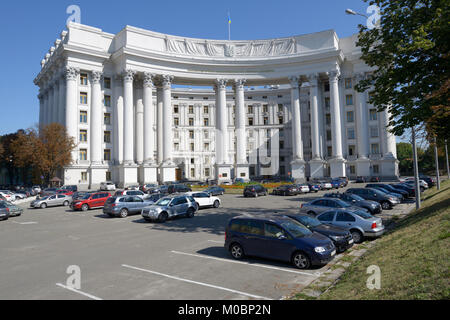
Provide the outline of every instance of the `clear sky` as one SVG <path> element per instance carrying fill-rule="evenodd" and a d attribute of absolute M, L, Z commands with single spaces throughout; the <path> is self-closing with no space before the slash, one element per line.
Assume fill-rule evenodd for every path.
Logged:
<path fill-rule="evenodd" d="M 81 10 L 81 23 L 100 28 L 105 32 L 118 33 L 124 26 L 129 25 L 163 33 L 189 37 L 216 39 L 228 39 L 228 10 L 231 15 L 232 24 L 231 35 L 232 40 L 264 39 L 297 35 L 332 29 L 336 31 L 339 37 L 346 37 L 358 32 L 357 24 L 366 22 L 362 16 L 348 16 L 344 12 L 347 7 L 366 14 L 367 4 L 361 0 L 271 0 L 228 0 L 224 1 L 210 0 L 172 1 L 154 0 L 113 0 L 69 1 L 61 0 L 19 1 L 1 1 L 0 6 L 0 30 L 2 30 L 0 54 L 0 135 L 31 127 L 38 123 L 39 113 L 38 89 L 32 82 L 40 70 L 40 62 L 64 29 L 68 15 L 65 10 L 71 5 L 78 5 Z"/>

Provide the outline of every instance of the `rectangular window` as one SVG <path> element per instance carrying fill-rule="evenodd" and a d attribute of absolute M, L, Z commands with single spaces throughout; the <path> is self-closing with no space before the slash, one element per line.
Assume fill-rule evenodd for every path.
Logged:
<path fill-rule="evenodd" d="M 326 109 L 329 109 L 330 107 L 330 98 L 326 97 L 328 98 L 325 98 L 325 105 Z"/>
<path fill-rule="evenodd" d="M 250 105 L 248 107 L 248 114 L 253 114 L 253 107 L 254 106 Z"/>
<path fill-rule="evenodd" d="M 375 109 L 370 109 L 370 120 L 373 121 L 377 120 L 377 110 Z"/>
<path fill-rule="evenodd" d="M 79 154 L 79 160 L 82 161 L 87 161 L 87 150 L 85 149 L 80 149 Z"/>
<path fill-rule="evenodd" d="M 108 171 L 107 173 L 106 171 L 106 181 L 112 181 L 112 173 Z"/>
<path fill-rule="evenodd" d="M 193 168 L 191 168 L 191 177 L 194 178 L 195 178 L 195 169 Z"/>
<path fill-rule="evenodd" d="M 379 132 L 378 127 L 371 127 L 370 130 L 370 134 L 371 138 L 375 138 L 379 137 Z"/>
<path fill-rule="evenodd" d="M 204 146 L 204 151 L 211 151 L 209 150 L 210 148 L 210 144 L 209 143 L 205 143 Z"/>
<path fill-rule="evenodd" d="M 263 111 L 264 113 L 268 113 L 269 111 L 268 105 L 263 105 Z"/>
<path fill-rule="evenodd" d="M 193 130 L 190 130 L 189 133 L 189 137 L 190 139 L 194 139 L 195 138 L 195 134 Z"/>
<path fill-rule="evenodd" d="M 195 164 L 195 158 L 191 158 L 190 161 L 191 164 Z"/>
<path fill-rule="evenodd" d="M 107 107 L 111 107 L 111 96 L 107 95 L 105 95 L 104 98 L 104 106 Z"/>
<path fill-rule="evenodd" d="M 349 148 L 349 156 L 354 156 L 355 154 L 355 147 L 354 145 L 350 145 Z"/>
<path fill-rule="evenodd" d="M 189 120 L 189 126 L 194 126 L 194 119 L 193 118 L 189 118 L 188 122 Z"/>
<path fill-rule="evenodd" d="M 371 154 L 379 154 L 379 144 L 371 144 Z"/>
<path fill-rule="evenodd" d="M 329 82 L 325 82 L 324 85 L 324 90 L 325 92 L 329 92 L 330 90 L 330 86 Z"/>
<path fill-rule="evenodd" d="M 283 124 L 284 122 L 284 117 L 280 116 L 282 117 L 277 118 L 279 119 L 279 124 Z"/>
<path fill-rule="evenodd" d="M 331 141 L 332 139 L 332 137 L 331 130 L 327 130 L 327 141 Z"/>
<path fill-rule="evenodd" d="M 107 125 L 111 125 L 111 114 L 109 113 L 105 113 L 104 116 L 104 124 Z"/>
<path fill-rule="evenodd" d="M 195 145 L 196 144 L 192 143 L 190 145 L 190 151 L 193 152 L 195 151 Z"/>
<path fill-rule="evenodd" d="M 353 95 L 346 95 L 346 105 L 348 106 L 353 105 Z"/>
<path fill-rule="evenodd" d="M 347 123 L 353 123 L 354 121 L 354 112 L 352 111 L 348 111 L 347 114 Z"/>
<path fill-rule="evenodd" d="M 80 95 L 80 104 L 85 105 L 87 105 L 88 97 L 87 93 L 83 92 L 81 92 Z"/>
<path fill-rule="evenodd" d="M 375 174 L 379 174 L 379 165 L 373 165 L 373 173 Z"/>
<path fill-rule="evenodd" d="M 211 176 L 210 175 L 210 168 L 205 168 L 204 171 L 204 175 L 207 177 Z"/>
<path fill-rule="evenodd" d="M 326 114 L 326 125 L 331 125 L 331 114 Z"/>
<path fill-rule="evenodd" d="M 330 157 L 332 156 L 332 148 L 333 147 L 329 146 L 327 148 L 327 156 Z"/>
<path fill-rule="evenodd" d="M 350 139 L 355 139 L 355 129 L 353 128 L 348 128 L 347 131 L 347 138 Z"/>
<path fill-rule="evenodd" d="M 253 126 L 253 122 L 254 124 L 253 119 L 254 118 L 249 118 L 248 120 L 248 124 L 249 126 Z"/>
<path fill-rule="evenodd" d="M 87 130 L 80 130 L 80 142 L 87 142 Z"/>
<path fill-rule="evenodd" d="M 210 158 L 209 157 L 205 157 L 204 162 L 204 164 L 209 165 L 210 163 Z"/>
<path fill-rule="evenodd" d="M 88 119 L 87 121 L 87 111 L 80 111 L 80 123 L 87 123 Z"/>
<path fill-rule="evenodd" d="M 278 104 L 278 112 L 283 112 L 284 110 L 283 109 L 283 105 L 282 104 Z"/>
<path fill-rule="evenodd" d="M 174 114 L 178 114 L 179 112 L 179 106 L 178 105 L 174 105 Z"/>
<path fill-rule="evenodd" d="M 109 149 L 105 149 L 104 152 L 104 161 L 110 161 L 111 159 L 111 150 Z"/>
<path fill-rule="evenodd" d="M 88 75 L 85 73 L 81 73 L 80 76 L 80 85 L 85 86 L 89 85 L 88 84 Z"/>
<path fill-rule="evenodd" d="M 209 107 L 208 106 L 204 106 L 203 110 L 204 114 L 209 114 Z"/>
<path fill-rule="evenodd" d="M 192 106 L 189 106 L 188 112 L 190 113 L 188 114 L 194 114 L 194 106 L 190 105 Z"/>
<path fill-rule="evenodd" d="M 350 174 L 355 175 L 356 173 L 356 167 L 352 165 L 351 167 L 350 165 Z"/>
<path fill-rule="evenodd" d="M 87 182 L 88 178 L 87 172 L 81 172 L 81 181 L 83 182 Z"/>
<path fill-rule="evenodd" d="M 207 127 L 209 126 L 209 119 L 208 118 L 204 118 L 204 126 Z"/>
<path fill-rule="evenodd" d="M 179 126 L 179 118 L 174 118 L 174 126 Z"/>
<path fill-rule="evenodd" d="M 345 89 L 352 89 L 352 79 L 350 78 L 346 78 L 345 81 Z"/>
<path fill-rule="evenodd" d="M 209 131 L 204 131 L 204 139 L 209 139 Z"/>
<path fill-rule="evenodd" d="M 264 121 L 263 119 L 264 125 L 268 125 L 269 123 L 269 118 L 268 117 L 264 117 Z"/>
<path fill-rule="evenodd" d="M 111 78 L 105 77 L 104 80 L 104 88 L 107 89 L 111 89 Z"/>
<path fill-rule="evenodd" d="M 107 143 L 111 143 L 111 132 L 109 131 L 105 131 L 104 134 L 104 142 Z"/>
<path fill-rule="evenodd" d="M 174 151 L 179 151 L 179 143 L 175 143 L 174 146 Z"/>
<path fill-rule="evenodd" d="M 279 146 L 280 150 L 284 149 L 284 141 L 279 141 Z"/>

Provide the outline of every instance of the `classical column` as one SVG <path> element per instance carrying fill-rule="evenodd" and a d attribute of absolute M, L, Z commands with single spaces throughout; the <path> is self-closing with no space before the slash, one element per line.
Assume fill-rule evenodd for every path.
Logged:
<path fill-rule="evenodd" d="M 133 106 L 134 102 L 133 97 L 133 83 L 134 77 L 136 72 L 131 70 L 126 70 L 123 75 L 124 91 L 124 140 L 124 165 L 135 165 L 134 158 L 134 110 Z"/>
<path fill-rule="evenodd" d="M 329 71 L 330 93 L 330 99 L 332 139 L 332 154 L 333 158 L 329 161 L 331 169 L 331 177 L 333 178 L 346 176 L 345 163 L 345 159 L 343 158 L 342 145 L 342 137 L 340 105 L 339 90 L 338 80 L 340 75 L 339 71 Z"/>
<path fill-rule="evenodd" d="M 234 86 L 236 106 L 236 118 L 235 122 L 236 130 L 236 167 L 235 178 L 244 179 L 245 181 L 249 180 L 249 167 L 247 159 L 247 149 L 246 126 L 245 99 L 244 92 L 245 79 L 236 79 Z"/>
<path fill-rule="evenodd" d="M 65 90 L 66 92 L 65 84 L 65 80 L 64 82 L 61 74 L 58 78 L 62 81 L 59 81 L 59 92 L 58 97 L 59 95 L 58 114 L 58 122 L 62 124 L 63 125 L 65 125 Z"/>
<path fill-rule="evenodd" d="M 310 162 L 310 174 L 311 178 L 322 178 L 324 171 L 324 160 L 322 159 L 320 147 L 319 118 L 318 91 L 318 81 L 319 77 L 318 74 L 309 75 L 308 80 L 310 84 L 310 98 L 311 120 L 311 129 L 312 151 L 312 158 Z"/>
<path fill-rule="evenodd" d="M 51 81 L 49 85 L 48 94 L 48 124 L 50 124 L 54 122 L 54 81 Z"/>
<path fill-rule="evenodd" d="M 39 129 L 41 130 L 43 126 L 44 108 L 44 100 L 42 92 L 42 90 L 40 90 L 40 92 L 38 96 L 39 102 Z"/>
<path fill-rule="evenodd" d="M 389 123 L 390 121 L 390 114 L 388 109 L 386 109 L 380 113 L 381 127 L 381 131 L 380 135 L 382 144 L 382 151 L 383 155 L 381 161 L 381 172 L 382 176 L 390 178 L 398 177 L 399 173 L 398 166 L 399 162 L 397 159 L 396 142 L 396 138 L 390 131 L 392 128 Z"/>
<path fill-rule="evenodd" d="M 226 99 L 226 89 L 228 80 L 224 79 L 218 79 L 215 81 L 216 103 L 216 143 L 215 147 L 216 153 L 216 176 L 219 181 L 227 181 L 231 180 L 231 166 L 229 162 L 228 153 L 229 148 L 228 143 L 228 119 Z"/>
<path fill-rule="evenodd" d="M 58 123 L 59 121 L 59 76 L 57 75 L 56 74 L 55 79 L 53 85 L 53 101 L 52 122 L 54 123 Z"/>
<path fill-rule="evenodd" d="M 302 141 L 301 124 L 300 101 L 299 94 L 299 90 L 300 80 L 298 76 L 291 76 L 289 79 L 291 87 L 291 101 L 292 123 L 291 121 L 292 135 L 293 161 L 291 162 L 292 170 L 292 176 L 296 181 L 300 182 L 304 182 L 305 178 L 305 163 L 304 158 Z"/>
<path fill-rule="evenodd" d="M 102 136 L 103 138 L 102 123 L 103 118 L 102 115 L 102 105 L 101 86 L 100 82 L 102 77 L 102 72 L 94 71 L 93 70 L 91 80 L 91 106 L 90 129 L 90 153 L 91 165 L 100 165 L 102 162 Z"/>
<path fill-rule="evenodd" d="M 65 122 L 67 130 L 68 136 L 73 137 L 76 144 L 78 143 L 78 136 L 77 132 L 78 128 L 77 126 L 78 122 L 78 101 L 77 86 L 77 82 L 79 71 L 78 69 L 71 67 L 67 67 L 65 71 L 66 85 L 66 104 L 65 108 L 66 110 L 65 115 L 66 117 Z M 72 153 L 72 161 L 77 161 L 77 152 L 75 149 Z"/>
<path fill-rule="evenodd" d="M 114 98 L 115 96 L 114 103 L 114 156 L 115 162 L 119 165 L 123 163 L 123 153 L 124 155 L 123 146 L 123 137 L 124 139 L 123 128 L 124 105 L 123 96 L 123 80 L 121 75 L 116 75 L 114 79 Z"/>
<path fill-rule="evenodd" d="M 157 86 L 157 162 L 159 165 L 162 164 L 163 160 L 163 152 L 164 148 L 163 141 L 163 90 L 162 86 Z"/>
<path fill-rule="evenodd" d="M 136 156 L 136 162 L 138 165 L 142 165 L 144 161 L 144 116 L 143 93 L 143 88 L 142 81 L 138 80 L 140 81 L 135 82 L 136 86 L 136 102 L 135 113 L 136 111 L 135 118 L 135 134 Z"/>
<path fill-rule="evenodd" d="M 154 121 L 153 98 L 153 79 L 154 75 L 149 73 L 144 73 L 143 94 L 144 116 L 144 164 L 154 164 L 154 155 L 155 151 L 154 144 L 154 134 L 153 125 Z"/>
<path fill-rule="evenodd" d="M 358 158 L 356 162 L 356 172 L 358 176 L 362 176 L 366 177 L 370 176 L 369 144 L 369 140 L 368 113 L 367 103 L 366 92 L 357 92 L 356 115 L 356 126 L 358 154 Z M 363 73 L 357 73 L 354 78 L 356 83 L 358 83 L 366 78 Z"/>

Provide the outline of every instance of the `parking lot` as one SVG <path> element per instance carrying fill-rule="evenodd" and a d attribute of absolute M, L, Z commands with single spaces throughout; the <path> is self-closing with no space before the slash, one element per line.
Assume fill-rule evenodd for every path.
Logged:
<path fill-rule="evenodd" d="M 230 218 L 241 214 L 254 215 L 269 213 L 298 212 L 301 202 L 306 202 L 322 196 L 325 192 L 290 197 L 276 196 L 245 198 L 240 195 L 223 195 L 221 208 L 201 210 L 193 219 L 180 219 L 170 220 L 163 224 L 145 222 L 139 214 L 123 219 L 106 217 L 100 209 L 85 212 L 74 212 L 65 207 L 30 210 L 25 203 L 20 205 L 26 209 L 23 215 L 0 223 L 0 299 L 160 299 L 203 300 L 214 299 L 221 300 L 244 299 L 279 299 L 308 285 L 330 267 L 299 270 L 288 264 L 260 259 L 247 258 L 242 261 L 234 261 L 223 248 L 225 226 Z M 76 290 L 66 287 L 66 281 L 72 275 L 65 272 L 69 266 L 78 266 L 81 271 L 81 289 Z M 413 204 L 402 204 L 380 214 L 383 219 L 408 212 Z"/>

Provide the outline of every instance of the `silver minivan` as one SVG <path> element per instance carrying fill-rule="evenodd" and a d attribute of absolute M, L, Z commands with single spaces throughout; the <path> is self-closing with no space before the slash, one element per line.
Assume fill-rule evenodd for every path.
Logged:
<path fill-rule="evenodd" d="M 128 196 L 110 197 L 105 203 L 103 209 L 103 213 L 111 217 L 116 216 L 124 218 L 131 214 L 137 214 L 141 213 L 142 209 L 154 203 L 153 201 L 149 200 L 145 200 L 140 197 L 141 196 L 133 195 L 132 196 Z"/>
<path fill-rule="evenodd" d="M 192 196 L 186 195 L 172 195 L 160 199 L 159 201 L 152 205 L 143 209 L 141 214 L 143 218 L 147 221 L 157 221 L 163 223 L 169 218 L 177 216 L 185 216 L 189 218 L 192 218 L 198 210 L 198 204 Z"/>

